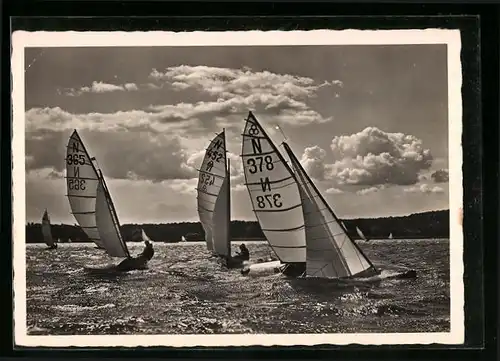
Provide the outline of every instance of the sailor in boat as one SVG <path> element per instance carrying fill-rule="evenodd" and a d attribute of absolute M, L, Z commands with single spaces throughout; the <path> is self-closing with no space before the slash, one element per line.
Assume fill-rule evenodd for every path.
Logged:
<path fill-rule="evenodd" d="M 57 247 L 57 242 L 54 242 L 52 245 L 46 248 L 48 250 L 52 250 L 57 249 L 58 245 Z"/>
<path fill-rule="evenodd" d="M 145 248 L 143 252 L 139 256 L 133 257 L 128 258 L 119 263 L 116 268 L 120 271 L 128 271 L 138 269 L 146 269 L 148 261 L 150 261 L 154 255 L 154 250 L 152 244 L 147 240 L 143 243 L 145 243 Z"/>
<path fill-rule="evenodd" d="M 248 261 L 250 257 L 249 251 L 245 244 L 244 243 L 239 246 L 240 250 L 233 258 L 233 259 L 238 260 L 242 262 L 244 261 Z"/>

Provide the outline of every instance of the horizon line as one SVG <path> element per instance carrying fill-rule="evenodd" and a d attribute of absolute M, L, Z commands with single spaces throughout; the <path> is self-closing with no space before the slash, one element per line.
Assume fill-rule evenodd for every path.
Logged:
<path fill-rule="evenodd" d="M 339 217 L 339 219 L 343 221 L 347 221 L 367 219 L 379 219 L 396 218 L 405 217 L 433 212 L 451 211 L 447 208 L 445 209 L 439 209 L 420 212 L 398 215 L 387 216 L 377 217 L 369 217 L 349 218 L 345 218 Z M 150 223 L 146 222 L 137 223 L 131 222 L 122 223 L 121 226 L 130 225 L 141 225 L 148 224 L 152 225 L 167 224 L 192 223 L 202 223 L 198 220 L 196 221 L 178 221 L 158 222 L 154 222 Z M 72 224 L 68 223 L 60 222 L 51 222 L 52 225 L 64 225 L 75 226 L 75 224 L 79 227 L 75 219 Z M 230 222 L 254 222 L 258 223 L 258 220 L 242 220 L 234 219 Z M 29 223 L 38 224 L 42 223 L 39 221 L 25 221 L 26 225 Z"/>

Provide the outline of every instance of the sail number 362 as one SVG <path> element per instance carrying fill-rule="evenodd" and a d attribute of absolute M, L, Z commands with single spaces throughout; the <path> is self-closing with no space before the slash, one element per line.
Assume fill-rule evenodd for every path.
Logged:
<path fill-rule="evenodd" d="M 283 203 L 280 201 L 281 197 L 281 194 L 277 193 L 273 193 L 275 194 L 267 194 L 263 196 L 257 196 L 256 198 L 257 202 L 257 206 L 262 209 L 263 208 L 278 208 L 282 207 Z"/>
<path fill-rule="evenodd" d="M 249 171 L 250 173 L 255 174 L 257 171 L 262 172 L 264 168 L 270 171 L 274 169 L 274 166 L 272 158 L 270 155 L 263 157 L 262 156 L 258 156 L 254 158 L 249 158 L 246 163 L 250 166 Z"/>

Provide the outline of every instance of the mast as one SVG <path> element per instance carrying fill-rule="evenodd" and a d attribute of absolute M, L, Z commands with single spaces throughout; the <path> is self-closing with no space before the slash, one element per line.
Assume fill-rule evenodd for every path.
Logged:
<path fill-rule="evenodd" d="M 322 201 L 326 206 L 336 221 L 340 226 L 343 230 L 346 236 L 354 246 L 366 260 L 375 271 L 379 271 L 377 269 L 370 260 L 364 253 L 361 249 L 351 238 L 347 232 L 342 222 L 339 220 L 329 204 L 325 199 L 314 183 L 309 176 L 305 171 L 293 152 L 287 143 L 283 142 L 285 148 L 290 157 L 292 157 L 297 165 L 301 168 L 302 172 L 309 182 Z"/>

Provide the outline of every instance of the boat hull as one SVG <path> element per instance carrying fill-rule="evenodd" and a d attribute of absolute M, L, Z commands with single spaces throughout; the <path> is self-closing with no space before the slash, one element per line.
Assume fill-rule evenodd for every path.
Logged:
<path fill-rule="evenodd" d="M 240 271 L 244 275 L 254 275 L 261 274 L 263 274 L 261 275 L 278 273 L 279 271 L 279 267 L 283 265 L 281 263 L 278 259 L 278 261 L 275 261 L 259 263 L 247 265 Z"/>

